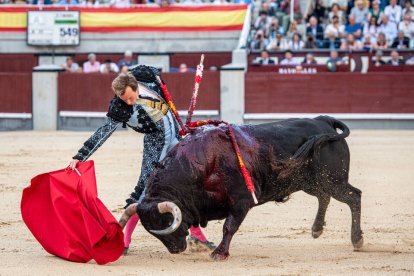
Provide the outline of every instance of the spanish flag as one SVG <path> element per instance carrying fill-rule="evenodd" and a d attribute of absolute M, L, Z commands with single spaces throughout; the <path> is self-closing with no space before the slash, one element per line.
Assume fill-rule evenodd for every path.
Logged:
<path fill-rule="evenodd" d="M 182 6 L 161 8 L 155 7 L 111 8 L 98 8 L 60 7 L 48 7 L 44 6 L 42 10 L 53 10 L 57 11 L 62 10 L 73 10 L 80 11 L 80 28 L 81 32 L 152 32 L 181 32 L 230 31 L 241 30 L 244 22 L 247 10 L 247 5 L 227 5 L 223 6 L 194 6 L 188 7 Z M 25 32 L 27 28 L 27 11 L 32 10 L 39 10 L 38 7 L 0 7 L 0 32 Z"/>

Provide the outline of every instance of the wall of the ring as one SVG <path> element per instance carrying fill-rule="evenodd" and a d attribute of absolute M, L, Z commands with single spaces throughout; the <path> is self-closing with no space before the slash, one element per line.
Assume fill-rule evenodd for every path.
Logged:
<path fill-rule="evenodd" d="M 246 90 L 245 95 L 245 113 L 372 113 L 414 113 L 414 97 L 413 72 L 378 72 L 365 74 L 345 73 L 328 73 L 287 75 L 265 72 L 247 72 L 245 79 Z"/>
<path fill-rule="evenodd" d="M 0 73 L 0 113 L 32 113 L 32 73 Z"/>
<path fill-rule="evenodd" d="M 66 53 L 87 53 L 91 52 L 98 53 L 103 53 L 114 52 L 122 53 L 127 50 L 143 53 L 156 53 L 185 52 L 230 52 L 237 47 L 240 31 L 215 31 L 213 32 L 144 32 L 100 33 L 82 33 L 80 45 L 68 47 L 61 47 L 29 46 L 26 41 L 26 33 L 12 32 L 0 32 L 0 53 Z"/>

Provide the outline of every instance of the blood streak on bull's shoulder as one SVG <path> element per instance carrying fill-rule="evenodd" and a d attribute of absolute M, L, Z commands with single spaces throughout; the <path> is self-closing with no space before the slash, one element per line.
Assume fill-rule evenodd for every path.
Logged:
<path fill-rule="evenodd" d="M 183 139 L 176 151 L 176 159 L 184 158 L 190 164 L 188 173 L 196 172 L 199 175 L 195 178 L 202 183 L 203 189 L 209 197 L 219 202 L 226 202 L 228 199 L 227 189 L 229 188 L 227 182 L 232 175 L 242 173 L 238 170 L 234 172 L 235 165 L 239 162 L 235 154 L 232 143 L 228 134 L 228 126 L 222 126 L 218 127 L 212 126 L 204 126 L 196 129 L 194 132 Z M 239 127 L 235 125 L 234 130 L 237 141 L 241 150 L 241 156 L 247 169 L 251 171 L 251 166 L 257 158 L 259 150 L 259 143 L 249 135 L 248 126 Z"/>

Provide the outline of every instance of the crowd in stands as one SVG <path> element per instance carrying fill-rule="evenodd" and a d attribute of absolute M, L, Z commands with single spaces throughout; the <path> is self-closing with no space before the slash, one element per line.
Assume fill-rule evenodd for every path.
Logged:
<path fill-rule="evenodd" d="M 88 60 L 84 62 L 81 66 L 76 62 L 72 56 L 67 57 L 65 61 L 61 66 L 66 72 L 75 73 L 100 73 L 104 74 L 111 73 L 127 73 L 130 67 L 138 64 L 137 60 L 133 58 L 133 53 L 129 50 L 124 52 L 124 57 L 116 63 L 109 59 L 106 59 L 102 62 L 98 61 L 96 56 L 93 52 L 88 54 Z M 173 67 L 169 68 L 169 72 L 177 72 L 181 73 L 192 72 L 196 72 L 195 68 L 188 67 L 186 63 L 181 63 L 177 69 Z M 213 66 L 207 69 L 211 71 L 216 71 L 217 67 Z"/>
<path fill-rule="evenodd" d="M 382 55 L 382 49 L 392 49 L 391 64 L 397 65 L 396 59 L 399 55 L 398 50 L 414 48 L 414 8 L 411 0 L 309 0 L 303 12 L 301 10 L 300 1 L 295 1 L 293 21 L 290 16 L 290 0 L 263 0 L 256 16 L 252 21 L 250 41 L 248 45 L 250 52 L 262 52 L 262 59 L 268 60 L 269 52 L 284 50 L 289 56 L 294 51 L 301 51 L 309 49 L 326 49 L 331 51 L 331 58 L 337 50 L 349 51 L 366 51 Z M 283 60 L 279 64 L 291 64 Z M 399 57 L 399 64 L 405 62 Z M 412 60 L 406 60 L 408 65 Z M 379 62 L 374 62 L 378 67 Z"/>
<path fill-rule="evenodd" d="M 67 57 L 65 63 L 60 66 L 68 72 L 77 73 L 83 72 L 84 73 L 100 73 L 104 74 L 109 73 L 124 73 L 128 72 L 128 67 L 135 65 L 137 65 L 137 61 L 133 59 L 133 53 L 128 50 L 124 52 L 124 57 L 116 63 L 109 59 L 107 59 L 101 63 L 100 61 L 97 61 L 96 56 L 93 52 L 88 55 L 88 60 L 84 62 L 81 66 L 74 61 L 73 57 Z"/>

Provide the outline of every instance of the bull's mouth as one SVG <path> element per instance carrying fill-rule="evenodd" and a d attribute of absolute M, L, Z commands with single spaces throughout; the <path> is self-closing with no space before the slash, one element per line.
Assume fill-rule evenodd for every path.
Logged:
<path fill-rule="evenodd" d="M 178 254 L 184 252 L 186 249 L 187 245 L 186 242 L 182 248 L 172 247 L 174 248 L 167 247 L 169 248 L 167 248 L 170 253 L 173 254 Z"/>

